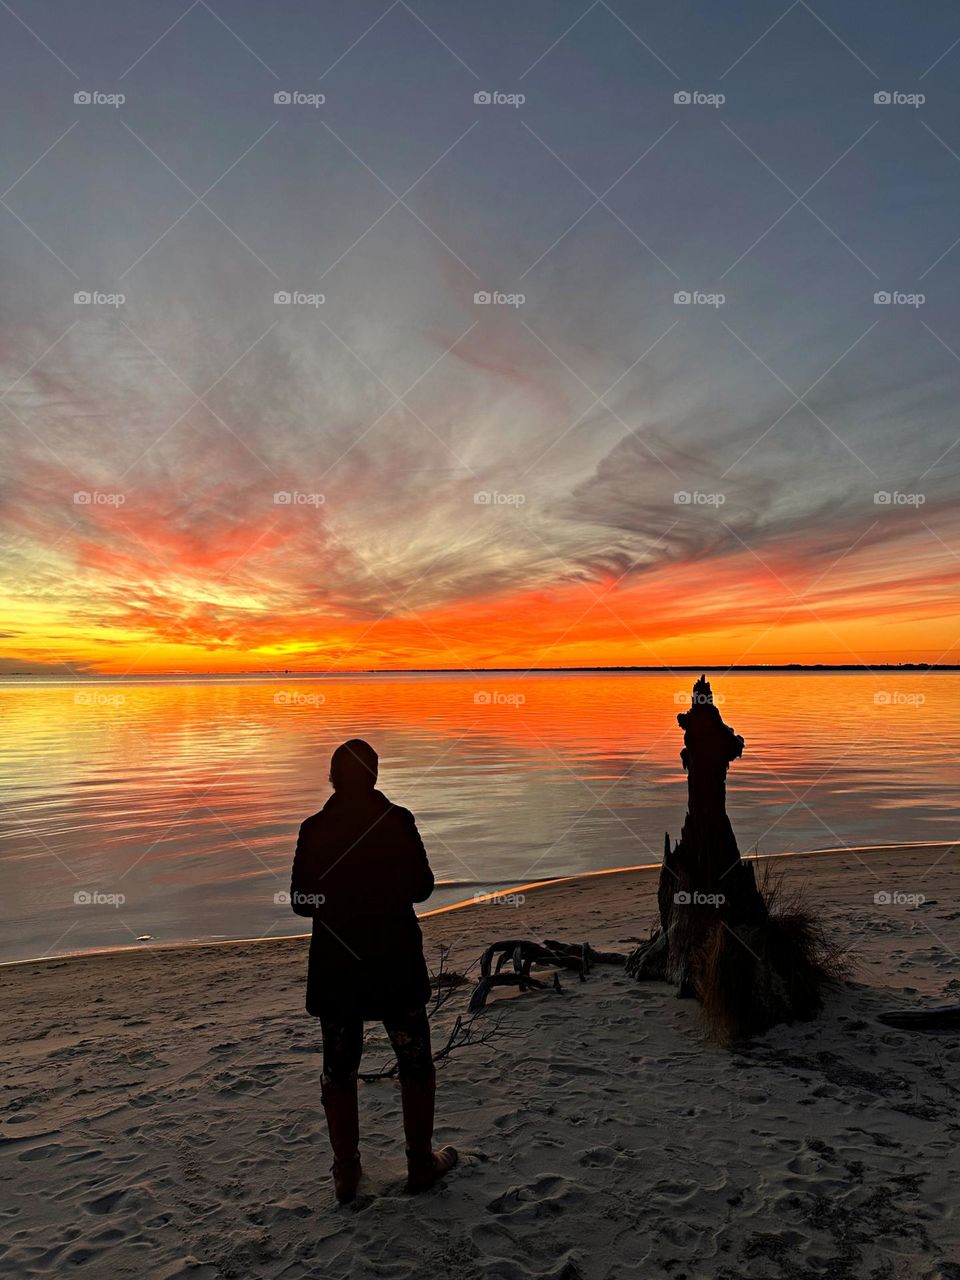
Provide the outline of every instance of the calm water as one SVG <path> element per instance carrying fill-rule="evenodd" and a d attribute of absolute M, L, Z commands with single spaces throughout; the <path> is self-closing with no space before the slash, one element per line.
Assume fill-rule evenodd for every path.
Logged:
<path fill-rule="evenodd" d="M 0 684 L 4 792 L 0 820 L 4 891 L 0 900 L 0 960 L 108 946 L 137 946 L 140 934 L 160 942 L 301 932 L 304 926 L 273 898 L 286 889 L 297 826 L 327 798 L 326 763 L 333 747 L 348 736 L 367 736 L 380 751 L 382 788 L 416 813 L 441 887 L 429 905 L 459 900 L 485 888 L 595 869 L 659 861 L 664 829 L 677 835 L 685 808 L 685 780 L 677 756 L 682 743 L 675 717 L 692 676 L 573 675 L 372 677 L 274 682 L 250 680 Z M 960 675 L 730 675 L 713 681 L 725 720 L 747 739 L 745 754 L 730 770 L 730 812 L 742 849 L 767 853 L 810 848 L 952 839 L 960 834 Z M 123 897 L 123 903 L 74 901 L 82 894 Z"/>

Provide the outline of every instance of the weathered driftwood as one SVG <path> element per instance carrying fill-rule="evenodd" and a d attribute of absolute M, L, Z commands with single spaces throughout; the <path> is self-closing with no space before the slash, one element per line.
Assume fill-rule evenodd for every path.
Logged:
<path fill-rule="evenodd" d="M 490 991 L 495 986 L 517 986 L 522 991 L 538 989 L 543 990 L 552 989 L 558 993 L 562 993 L 559 977 L 555 971 L 552 983 L 544 982 L 527 974 L 512 972 L 486 975 L 480 979 L 472 995 L 468 1009 L 469 1014 L 475 1014 L 484 1008 Z"/>
<path fill-rule="evenodd" d="M 531 971 L 533 964 L 576 973 L 580 981 L 584 981 L 591 968 L 598 963 L 625 963 L 625 957 L 621 953 L 596 951 L 586 942 L 572 944 L 549 939 L 542 944 L 524 939 L 507 939 L 491 944 L 484 952 L 480 962 L 481 976 L 470 1001 L 469 1012 L 476 1012 L 484 1007 L 489 992 L 495 986 L 517 986 L 522 990 L 551 988 L 561 993 L 559 974 L 555 972 L 552 984 L 533 977 Z M 501 972 L 509 960 L 512 964 L 513 972 Z"/>
<path fill-rule="evenodd" d="M 481 976 L 486 977 L 492 973 L 499 974 L 507 961 L 512 961 L 514 973 L 528 975 L 534 962 L 575 971 L 583 977 L 584 963 L 582 956 L 562 955 L 541 944 L 523 939 L 510 939 L 491 944 L 483 953 L 480 966 Z"/>
<path fill-rule="evenodd" d="M 625 964 L 627 958 L 622 952 L 600 951 L 595 949 L 586 941 L 579 944 L 569 944 L 547 939 L 543 945 L 558 954 L 572 955 L 581 957 L 585 966 L 585 972 L 589 972 L 596 964 Z"/>
<path fill-rule="evenodd" d="M 878 1015 L 879 1021 L 892 1027 L 907 1030 L 960 1030 L 960 1005 L 928 1008 L 924 1010 L 907 1010 L 887 1012 Z"/>

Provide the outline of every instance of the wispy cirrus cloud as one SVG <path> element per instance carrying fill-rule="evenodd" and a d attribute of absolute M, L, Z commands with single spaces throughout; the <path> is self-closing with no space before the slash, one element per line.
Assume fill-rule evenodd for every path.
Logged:
<path fill-rule="evenodd" d="M 276 107 L 274 77 L 248 50 L 267 46 L 291 83 L 317 74 L 295 34 L 314 21 L 281 3 L 279 23 L 252 9 L 239 15 L 247 50 L 214 23 L 182 23 L 145 56 L 123 7 L 99 53 L 130 69 L 123 113 L 86 111 L 66 134 L 59 116 L 73 108 L 56 63 L 35 42 L 3 94 L 46 104 L 18 126 L 10 218 L 0 219 L 0 244 L 11 273 L 0 311 L 0 583 L 5 609 L 4 660 L 197 668 L 305 663 L 368 666 L 645 661 L 798 654 L 938 657 L 959 632 L 956 403 L 960 380 L 960 328 L 951 256 L 960 165 L 915 117 L 874 107 L 872 80 L 820 23 L 798 21 L 743 59 L 763 27 L 754 5 L 733 8 L 720 30 L 679 32 L 668 5 L 644 17 L 655 60 L 600 8 L 556 46 L 558 10 L 524 20 L 496 5 L 518 65 L 503 65 L 472 18 L 430 14 L 444 28 L 457 21 L 464 63 L 400 10 L 359 41 L 349 8 L 324 14 L 324 40 L 338 50 L 322 112 Z M 675 104 L 674 89 L 697 69 L 725 80 L 723 111 Z M 495 69 L 525 82 L 522 110 L 474 104 L 476 83 Z M 925 66 L 939 33 L 919 19 L 876 27 Z M 947 132 L 956 89 L 942 76 L 929 96 L 933 133 Z M 925 289 L 923 305 L 874 304 L 874 291 Z M 76 288 L 124 294 L 118 306 L 73 304 Z M 67 14 L 61 40 L 85 51 L 88 34 Z M 317 301 L 276 305 L 280 289 Z M 820 178 L 804 204 L 790 196 Z"/>

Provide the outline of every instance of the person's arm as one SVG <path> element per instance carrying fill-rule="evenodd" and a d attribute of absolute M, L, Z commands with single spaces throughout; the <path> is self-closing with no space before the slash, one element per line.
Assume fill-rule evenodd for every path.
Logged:
<path fill-rule="evenodd" d="M 425 848 L 412 813 L 407 810 L 401 810 L 405 838 L 403 851 L 404 867 L 404 881 L 409 890 L 411 902 L 422 902 L 431 896 L 435 883 L 435 878 L 429 863 Z"/>
<path fill-rule="evenodd" d="M 298 915 L 311 918 L 316 915 L 320 901 L 318 886 L 317 865 L 317 856 L 311 828 L 311 820 L 307 819 L 300 827 L 294 856 L 291 878 L 290 903 L 293 912 Z"/>

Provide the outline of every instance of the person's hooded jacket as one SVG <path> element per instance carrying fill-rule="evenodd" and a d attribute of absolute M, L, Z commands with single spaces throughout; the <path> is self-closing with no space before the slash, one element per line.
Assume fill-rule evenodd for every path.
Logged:
<path fill-rule="evenodd" d="M 313 919 L 306 997 L 307 1012 L 318 1017 L 357 1017 L 374 1020 L 422 1007 L 430 997 L 430 981 L 423 955 L 422 936 L 413 905 L 431 896 L 435 880 L 411 811 L 392 804 L 378 789 L 356 793 L 334 792 L 322 809 L 301 824 L 294 858 L 290 895 L 293 912 Z"/>

